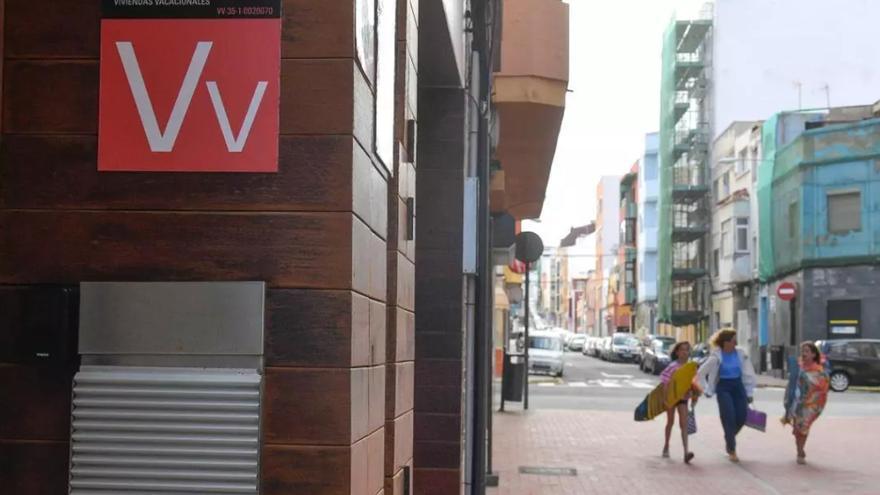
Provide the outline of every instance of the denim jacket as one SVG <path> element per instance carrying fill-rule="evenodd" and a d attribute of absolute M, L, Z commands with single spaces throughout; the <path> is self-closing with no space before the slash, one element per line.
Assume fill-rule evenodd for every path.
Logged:
<path fill-rule="evenodd" d="M 719 371 L 722 358 L 720 349 L 715 349 L 700 367 L 697 376 L 700 385 L 707 397 L 710 397 L 715 394 L 715 389 L 719 379 Z M 737 353 L 740 359 L 742 374 L 742 380 L 748 397 L 752 397 L 757 384 L 757 377 L 753 366 L 747 354 L 742 349 L 736 349 Z"/>

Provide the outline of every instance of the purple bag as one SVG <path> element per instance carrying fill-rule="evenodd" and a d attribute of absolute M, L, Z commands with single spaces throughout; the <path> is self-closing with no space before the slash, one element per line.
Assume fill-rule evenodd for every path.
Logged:
<path fill-rule="evenodd" d="M 766 413 L 750 408 L 748 408 L 747 411 L 745 426 L 764 432 L 766 431 L 767 417 Z"/>

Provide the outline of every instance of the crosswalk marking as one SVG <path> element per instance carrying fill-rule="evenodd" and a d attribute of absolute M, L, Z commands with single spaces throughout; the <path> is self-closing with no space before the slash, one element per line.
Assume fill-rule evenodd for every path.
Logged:
<path fill-rule="evenodd" d="M 602 376 L 606 378 L 618 378 L 629 379 L 633 378 L 633 375 L 625 374 L 610 374 L 605 372 L 601 372 Z"/>
<path fill-rule="evenodd" d="M 626 383 L 631 386 L 635 388 L 639 388 L 648 389 L 654 388 L 654 385 L 653 385 L 649 383 L 631 380 L 627 380 Z"/>
<path fill-rule="evenodd" d="M 567 384 L 572 387 L 587 387 L 587 383 L 585 382 L 571 382 Z"/>

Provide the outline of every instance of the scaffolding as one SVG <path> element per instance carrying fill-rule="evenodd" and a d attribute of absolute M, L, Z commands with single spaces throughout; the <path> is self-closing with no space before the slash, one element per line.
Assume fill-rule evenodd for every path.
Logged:
<path fill-rule="evenodd" d="M 697 338 L 704 338 L 707 319 L 708 269 L 706 250 L 711 218 L 709 201 L 708 168 L 710 131 L 707 102 L 711 57 L 709 40 L 712 26 L 710 19 L 673 20 L 665 33 L 663 49 L 661 91 L 659 231 L 658 254 L 658 321 L 678 327 L 694 326 Z"/>

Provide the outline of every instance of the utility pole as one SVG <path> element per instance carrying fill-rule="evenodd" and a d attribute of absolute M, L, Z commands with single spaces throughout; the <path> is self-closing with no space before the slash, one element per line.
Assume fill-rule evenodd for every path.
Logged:
<path fill-rule="evenodd" d="M 530 263 L 526 262 L 525 290 L 524 301 L 525 305 L 524 348 L 524 366 L 525 370 L 523 406 L 525 410 L 528 410 L 529 398 L 529 385 L 528 381 L 529 369 L 529 330 L 530 324 L 529 309 L 530 303 L 529 299 L 530 281 Z"/>

